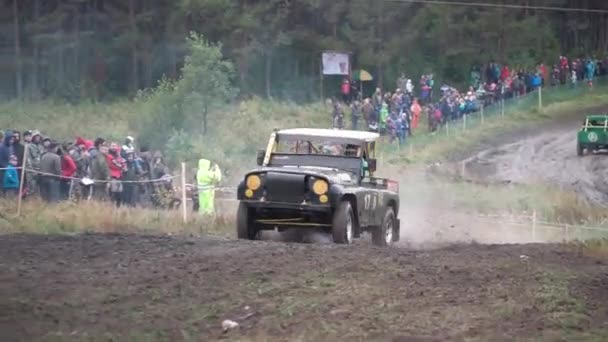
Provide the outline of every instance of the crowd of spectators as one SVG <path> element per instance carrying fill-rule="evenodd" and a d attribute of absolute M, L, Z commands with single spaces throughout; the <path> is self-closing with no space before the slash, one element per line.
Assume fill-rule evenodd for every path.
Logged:
<path fill-rule="evenodd" d="M 151 205 L 157 207 L 169 207 L 176 204 L 170 175 L 160 152 L 152 152 L 145 148 L 136 149 L 133 137 L 126 137 L 122 145 L 99 137 L 93 141 L 78 136 L 73 141 L 60 143 L 36 130 L 21 132 L 14 130 L 1 131 L 0 160 L 0 176 L 3 196 L 15 198 L 20 195 L 24 198 L 39 197 L 50 203 L 67 200 L 86 200 L 111 201 L 117 206 Z M 23 170 L 24 184 L 20 184 Z"/>
<path fill-rule="evenodd" d="M 589 58 L 576 58 L 571 60 L 561 55 L 550 68 L 541 63 L 530 69 L 512 68 L 507 64 L 500 64 L 493 61 L 483 66 L 472 66 L 470 74 L 470 85 L 464 92 L 444 83 L 437 91 L 433 74 L 423 74 L 417 83 L 403 75 L 398 78 L 395 91 L 390 92 L 377 88 L 371 97 L 362 98 L 348 78 L 344 79 L 341 89 L 341 101 L 334 97 L 331 102 L 333 127 L 338 129 L 349 128 L 355 130 L 369 130 L 388 136 L 390 141 L 405 142 L 420 125 L 421 120 L 426 117 L 429 131 L 434 132 L 442 125 L 449 121 L 460 119 L 465 115 L 479 111 L 482 106 L 490 106 L 498 101 L 523 96 L 542 87 L 570 84 L 574 87 L 583 82 L 592 88 L 595 77 L 606 75 L 608 62 Z M 346 112 L 350 112 L 350 126 L 345 122 Z"/>

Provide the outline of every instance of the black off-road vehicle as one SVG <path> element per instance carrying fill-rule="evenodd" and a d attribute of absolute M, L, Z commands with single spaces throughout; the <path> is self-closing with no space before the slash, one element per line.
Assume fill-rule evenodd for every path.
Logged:
<path fill-rule="evenodd" d="M 240 202 L 237 214 L 237 234 L 240 239 L 256 239 L 261 230 L 283 230 L 295 227 L 320 227 L 332 233 L 334 243 L 349 244 L 365 231 L 371 232 L 373 243 L 379 246 L 387 246 L 399 240 L 400 223 L 397 217 L 399 208 L 398 182 L 373 177 L 376 167 L 375 151 L 378 134 L 369 132 L 341 130 L 298 128 L 300 129 L 275 130 L 271 135 L 266 150 L 259 152 L 257 162 L 260 167 L 247 173 L 237 189 L 237 198 Z"/>

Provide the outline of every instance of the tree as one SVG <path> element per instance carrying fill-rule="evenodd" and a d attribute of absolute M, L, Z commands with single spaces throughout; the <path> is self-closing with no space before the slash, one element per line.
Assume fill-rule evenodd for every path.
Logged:
<path fill-rule="evenodd" d="M 16 90 L 17 98 L 20 99 L 22 98 L 22 91 L 23 87 L 22 82 L 21 54 L 21 41 L 20 30 L 19 15 L 18 0 L 13 0 L 13 17 L 14 27 L 13 25 L 14 33 L 14 52 L 15 70 Z"/>
<path fill-rule="evenodd" d="M 208 127 L 208 120 L 207 115 L 209 111 L 225 104 L 236 95 L 236 89 L 232 87 L 232 82 L 234 71 L 233 63 L 224 59 L 221 50 L 221 45 L 210 44 L 203 36 L 195 33 L 191 33 L 188 39 L 189 53 L 185 60 L 185 64 L 182 70 L 182 79 L 178 82 L 177 91 L 184 100 L 184 105 L 190 107 L 192 116 L 196 122 L 197 118 L 201 118 L 203 123 L 203 133 L 206 134 Z M 199 113 L 203 115 L 195 115 Z"/>
<path fill-rule="evenodd" d="M 540 61 L 552 65 L 558 55 L 602 56 L 608 53 L 608 14 L 568 11 L 540 11 L 530 6 L 551 6 L 608 10 L 608 2 L 603 0 L 500 0 L 493 3 L 522 4 L 523 8 L 488 8 L 385 1 L 350 0 L 6 0 L 0 2 L 0 41 L 10 43 L 0 46 L 0 63 L 9 76 L 0 79 L 0 93 L 6 97 L 19 97 L 31 89 L 33 96 L 59 97 L 76 101 L 95 95 L 100 98 L 133 95 L 139 89 L 152 87 L 165 76 L 173 80 L 178 80 L 186 49 L 184 38 L 191 31 L 203 34 L 209 42 L 220 43 L 222 54 L 236 65 L 238 85 L 243 94 L 289 98 L 290 94 L 299 93 L 298 97 L 309 100 L 318 92 L 320 54 L 324 49 L 353 52 L 354 66 L 376 72 L 376 81 L 392 87 L 394 79 L 402 72 L 413 78 L 432 71 L 438 80 L 457 85 L 465 79 L 471 62 L 484 63 L 493 58 L 527 68 Z"/>
<path fill-rule="evenodd" d="M 235 97 L 237 89 L 232 86 L 234 74 L 234 68 L 232 63 L 223 57 L 221 45 L 209 43 L 202 35 L 192 32 L 187 39 L 188 52 L 181 73 L 181 78 L 176 81 L 163 79 L 156 88 L 148 92 L 143 92 L 139 97 L 145 99 L 144 103 L 149 106 L 144 110 L 150 114 L 142 121 L 144 133 L 140 140 L 144 143 L 148 143 L 157 146 L 164 146 L 170 138 L 168 132 L 202 132 L 206 134 L 208 130 L 208 113 L 219 108 Z"/>

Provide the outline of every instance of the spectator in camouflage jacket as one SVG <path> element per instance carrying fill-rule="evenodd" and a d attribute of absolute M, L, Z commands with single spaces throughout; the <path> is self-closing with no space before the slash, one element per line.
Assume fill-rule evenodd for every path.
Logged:
<path fill-rule="evenodd" d="M 108 147 L 104 145 L 99 145 L 99 149 L 95 156 L 91 160 L 91 177 L 95 182 L 93 185 L 93 197 L 98 200 L 108 200 L 108 192 L 107 188 L 110 180 L 110 170 L 107 161 L 106 156 L 108 153 Z"/>

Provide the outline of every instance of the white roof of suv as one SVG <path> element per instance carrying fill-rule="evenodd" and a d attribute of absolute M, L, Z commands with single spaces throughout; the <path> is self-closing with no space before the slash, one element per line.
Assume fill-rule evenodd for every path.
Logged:
<path fill-rule="evenodd" d="M 328 129 L 306 128 L 295 128 L 291 129 L 279 130 L 276 134 L 280 137 L 288 137 L 292 139 L 303 140 L 312 138 L 348 140 L 354 142 L 361 142 L 359 141 L 371 142 L 375 141 L 379 138 L 379 134 L 372 132 L 348 130 Z"/>

